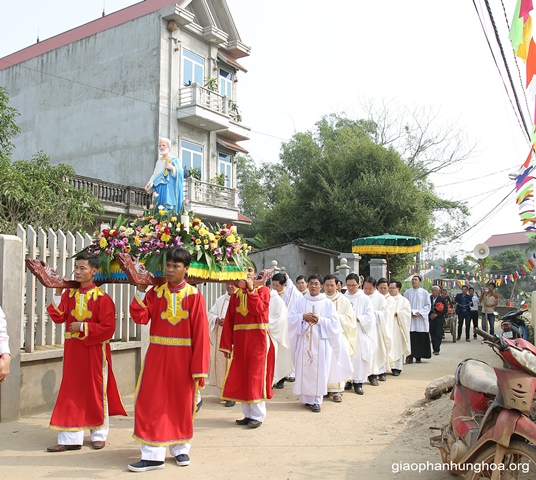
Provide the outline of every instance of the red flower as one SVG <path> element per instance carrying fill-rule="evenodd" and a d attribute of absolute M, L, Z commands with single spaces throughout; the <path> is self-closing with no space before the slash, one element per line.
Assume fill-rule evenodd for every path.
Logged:
<path fill-rule="evenodd" d="M 117 230 L 114 230 L 113 232 L 113 236 L 117 237 L 119 233 Z"/>
<path fill-rule="evenodd" d="M 107 229 L 103 229 L 102 234 L 106 237 L 104 238 L 108 238 L 109 236 L 109 230 Z"/>
<path fill-rule="evenodd" d="M 169 235 L 170 234 L 170 230 L 169 227 L 166 227 L 164 230 L 165 233 Z"/>

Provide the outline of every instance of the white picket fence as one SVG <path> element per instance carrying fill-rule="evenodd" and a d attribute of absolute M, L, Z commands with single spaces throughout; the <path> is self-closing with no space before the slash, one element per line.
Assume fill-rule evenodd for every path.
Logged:
<path fill-rule="evenodd" d="M 24 315 L 22 320 L 20 346 L 26 353 L 33 353 L 38 349 L 49 348 L 62 345 L 64 341 L 64 324 L 57 325 L 50 320 L 46 308 L 52 301 L 53 289 L 46 289 L 24 265 L 26 271 L 25 276 Z M 60 275 L 71 279 L 74 268 L 73 255 L 91 243 L 91 238 L 88 234 L 84 234 L 40 229 L 36 230 L 30 226 L 25 229 L 19 225 L 17 231 L 17 236 L 21 239 L 25 249 L 24 258 L 43 260 Z M 112 341 L 125 342 L 140 339 L 140 327 L 133 322 L 129 314 L 129 306 L 135 294 L 135 287 L 128 284 L 121 284 L 106 284 L 101 287 L 112 297 L 116 307 L 116 329 Z M 209 283 L 199 287 L 209 308 L 223 292 L 224 288 L 222 284 Z"/>

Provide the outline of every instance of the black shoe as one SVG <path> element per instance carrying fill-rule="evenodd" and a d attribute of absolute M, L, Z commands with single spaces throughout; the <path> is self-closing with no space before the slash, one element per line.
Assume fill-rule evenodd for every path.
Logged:
<path fill-rule="evenodd" d="M 439 352 L 435 351 L 432 353 L 435 355 L 439 355 Z"/>
<path fill-rule="evenodd" d="M 343 389 L 348 390 L 352 390 L 353 386 L 352 382 L 349 381 L 345 383 L 345 388 Z"/>
<path fill-rule="evenodd" d="M 359 395 L 363 395 L 364 393 L 363 389 L 362 388 L 362 383 L 354 383 L 354 389 L 355 393 Z"/>
<path fill-rule="evenodd" d="M 203 399 L 201 399 L 197 404 L 196 409 L 196 413 L 198 413 L 203 404 Z"/>
<path fill-rule="evenodd" d="M 410 356 L 406 358 L 406 364 L 412 364 L 413 362 L 413 357 Z"/>
<path fill-rule="evenodd" d="M 395 376 L 399 376 L 401 374 L 401 370 L 397 369 L 392 369 L 392 375 Z"/>
<path fill-rule="evenodd" d="M 466 342 L 471 342 L 470 338 L 466 338 Z"/>
<path fill-rule="evenodd" d="M 235 423 L 238 425 L 248 425 L 249 423 L 252 419 L 251 419 L 247 417 L 244 418 L 239 420 L 235 420 Z"/>
<path fill-rule="evenodd" d="M 473 339 L 477 339 L 477 335 L 475 333 L 473 336 Z"/>
<path fill-rule="evenodd" d="M 190 463 L 190 459 L 188 455 L 186 454 L 180 454 L 176 456 L 175 455 L 176 462 L 178 466 L 188 466 Z"/>
<path fill-rule="evenodd" d="M 249 420 L 248 425 L 250 428 L 257 428 L 261 426 L 262 424 L 263 423 L 259 421 L 254 419 L 250 419 L 252 420 Z"/>
<path fill-rule="evenodd" d="M 136 472 L 141 472 L 160 469 L 164 469 L 164 463 L 165 462 L 161 461 L 141 460 L 141 461 L 128 465 L 128 470 Z"/>
<path fill-rule="evenodd" d="M 419 357 L 417 360 L 416 358 L 416 363 L 422 363 L 421 359 Z"/>
<path fill-rule="evenodd" d="M 304 405 L 307 407 L 312 407 L 313 405 L 314 404 L 305 403 Z"/>
<path fill-rule="evenodd" d="M 225 407 L 232 407 L 234 406 L 236 402 L 232 401 L 229 401 L 229 400 L 225 402 Z"/>
<path fill-rule="evenodd" d="M 379 375 L 378 378 L 379 381 L 384 382 L 386 381 L 386 373 L 383 373 Z"/>
<path fill-rule="evenodd" d="M 317 413 L 318 413 L 322 410 L 321 409 L 319 404 L 313 404 L 312 407 L 312 412 Z"/>
<path fill-rule="evenodd" d="M 379 384 L 378 380 L 377 375 L 371 375 L 368 377 L 369 383 L 373 386 L 379 386 Z"/>
<path fill-rule="evenodd" d="M 285 382 L 284 378 L 280 380 L 274 385 L 274 388 L 279 389 L 283 389 L 284 387 L 284 382 Z"/>
<path fill-rule="evenodd" d="M 457 340 L 458 342 L 461 338 L 459 335 L 457 338 Z"/>

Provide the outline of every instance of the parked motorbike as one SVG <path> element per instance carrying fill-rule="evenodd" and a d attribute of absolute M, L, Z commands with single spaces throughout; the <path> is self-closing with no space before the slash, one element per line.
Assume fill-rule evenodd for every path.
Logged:
<path fill-rule="evenodd" d="M 536 425 L 534 421 L 536 414 L 533 404 L 536 388 L 536 347 L 523 338 L 513 339 L 489 334 L 479 329 L 475 329 L 476 333 L 485 339 L 483 343 L 489 345 L 503 360 L 503 368 L 493 368 L 481 360 L 467 359 L 458 365 L 455 376 L 455 385 L 451 395 L 454 405 L 449 424 L 437 429 L 441 430 L 441 434 L 430 439 L 430 444 L 439 448 L 443 463 L 451 473 L 465 475 L 467 480 L 487 478 L 496 479 L 536 479 Z"/>
<path fill-rule="evenodd" d="M 509 312 L 502 317 L 501 322 L 502 336 L 506 338 L 522 338 L 531 342 L 534 343 L 534 330 L 529 320 L 522 316 L 525 312 L 525 310 L 515 310 Z"/>

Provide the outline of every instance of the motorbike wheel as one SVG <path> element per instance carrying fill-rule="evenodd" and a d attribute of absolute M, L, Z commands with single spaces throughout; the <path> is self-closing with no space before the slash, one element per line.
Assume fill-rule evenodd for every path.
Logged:
<path fill-rule="evenodd" d="M 474 469 L 466 468 L 467 473 L 466 480 L 474 480 L 491 478 L 494 471 L 499 470 L 501 474 L 499 478 L 504 480 L 508 479 L 527 480 L 536 478 L 536 448 L 526 443 L 517 440 L 511 442 L 509 447 L 505 451 L 505 455 L 502 461 L 499 465 L 494 464 L 496 446 L 492 445 L 481 452 L 473 462 Z"/>
<path fill-rule="evenodd" d="M 454 315 L 451 321 L 451 332 L 452 338 L 453 343 L 456 343 L 457 335 L 457 319 Z"/>

